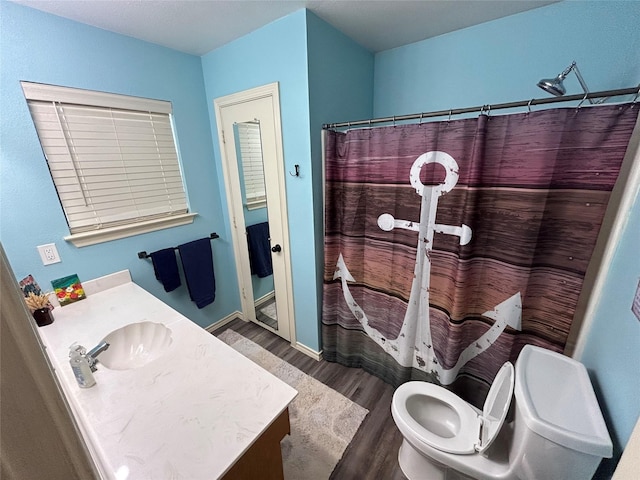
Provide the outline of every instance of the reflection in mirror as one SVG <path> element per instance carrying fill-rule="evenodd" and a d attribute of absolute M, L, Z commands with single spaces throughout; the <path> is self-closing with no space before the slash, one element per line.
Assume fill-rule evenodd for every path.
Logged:
<path fill-rule="evenodd" d="M 269 234 L 268 214 L 259 121 L 236 123 L 234 127 L 234 136 L 236 147 L 245 225 L 247 230 L 248 253 L 252 276 L 252 285 L 256 319 L 274 330 L 278 329 L 274 284 Z"/>
<path fill-rule="evenodd" d="M 251 210 L 265 208 L 264 216 L 266 221 L 266 191 L 264 177 L 260 131 L 260 125 L 258 121 L 235 124 L 236 151 L 239 152 L 238 166 L 242 185 L 242 195 L 245 209 Z"/>

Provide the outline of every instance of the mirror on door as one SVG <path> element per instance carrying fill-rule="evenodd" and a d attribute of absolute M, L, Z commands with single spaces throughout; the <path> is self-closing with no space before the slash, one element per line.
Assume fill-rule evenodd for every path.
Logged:
<path fill-rule="evenodd" d="M 278 331 L 278 325 L 270 241 L 263 158 L 261 143 L 260 126 L 259 120 L 234 124 L 234 138 L 236 145 L 238 168 L 240 179 L 244 219 L 246 227 L 255 311 L 255 319 L 273 329 Z"/>

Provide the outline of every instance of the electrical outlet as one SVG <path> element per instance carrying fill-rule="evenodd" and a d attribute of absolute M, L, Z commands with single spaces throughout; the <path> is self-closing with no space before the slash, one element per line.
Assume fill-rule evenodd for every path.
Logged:
<path fill-rule="evenodd" d="M 56 247 L 55 242 L 50 244 L 42 245 L 37 247 L 39 253 L 43 263 L 43 265 L 49 265 L 55 263 L 61 262 L 61 260 Z"/>

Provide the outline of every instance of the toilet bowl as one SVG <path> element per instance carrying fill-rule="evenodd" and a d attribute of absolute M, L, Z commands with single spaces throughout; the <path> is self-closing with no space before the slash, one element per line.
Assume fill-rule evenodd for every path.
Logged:
<path fill-rule="evenodd" d="M 392 401 L 392 416 L 404 439 L 398 455 L 400 467 L 409 480 L 494 479 L 591 478 L 601 459 L 612 455 L 612 444 L 585 368 L 582 364 L 563 355 L 527 344 L 521 352 L 515 367 L 507 361 L 496 375 L 481 412 L 445 388 L 426 382 L 408 382 L 397 388 Z M 507 425 L 505 421 L 515 391 L 515 420 Z"/>

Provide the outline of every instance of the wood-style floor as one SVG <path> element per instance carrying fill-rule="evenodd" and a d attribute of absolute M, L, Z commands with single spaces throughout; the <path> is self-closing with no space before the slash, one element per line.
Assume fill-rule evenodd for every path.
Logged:
<path fill-rule="evenodd" d="M 397 457 L 402 438 L 393 421 L 390 408 L 394 388 L 359 368 L 350 368 L 322 360 L 318 362 L 290 346 L 288 342 L 255 324 L 236 319 L 213 333 L 217 336 L 229 327 L 321 382 L 339 392 L 356 403 L 370 411 L 330 477 L 333 480 L 406 480 L 399 467 Z M 304 479 L 308 480 L 327 480 L 325 479 Z"/>

